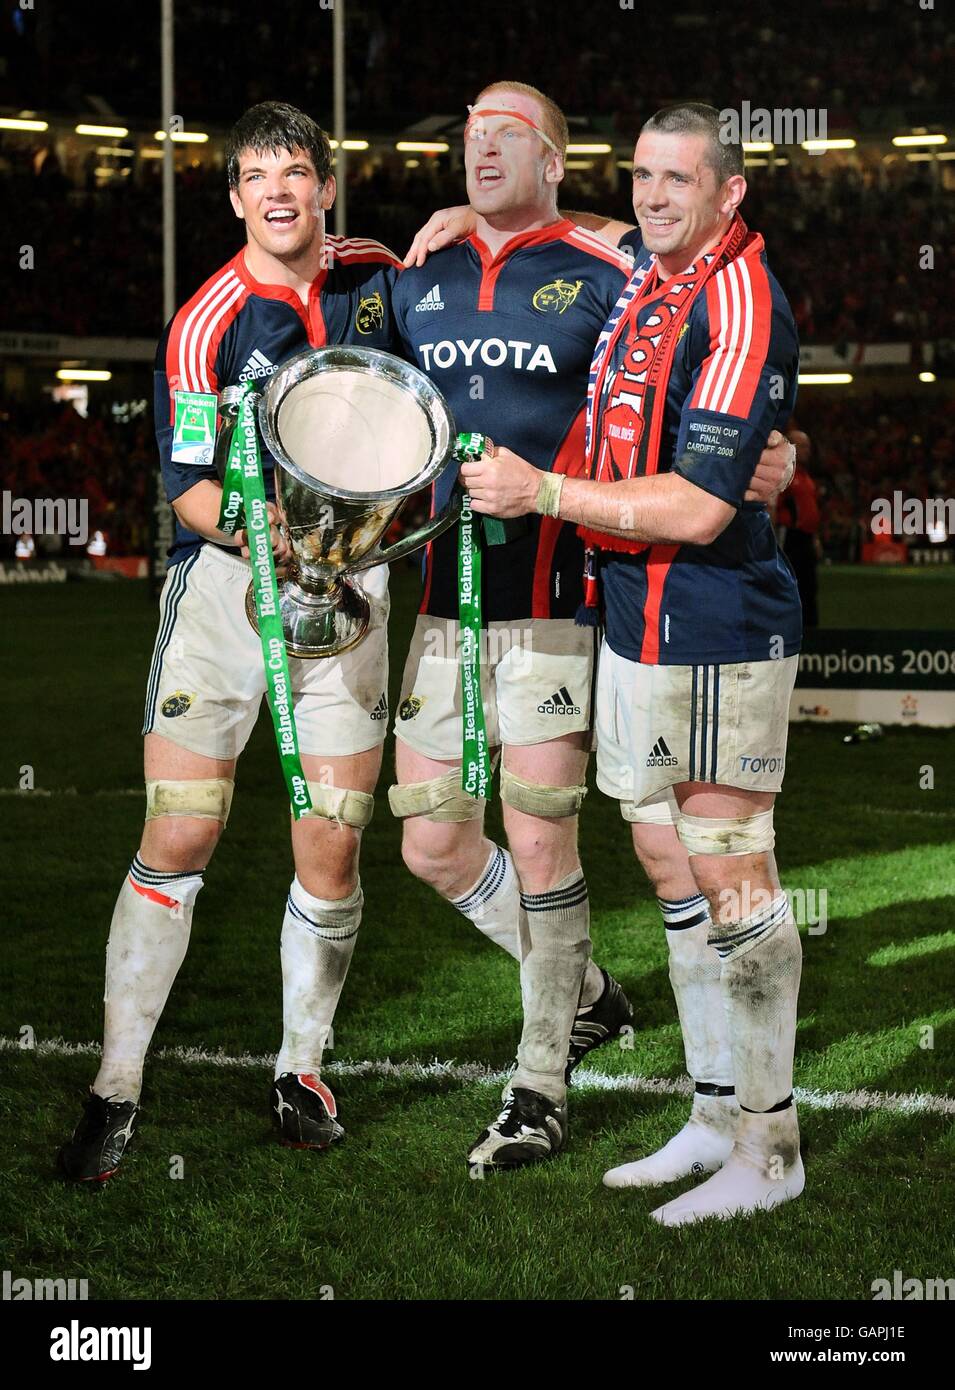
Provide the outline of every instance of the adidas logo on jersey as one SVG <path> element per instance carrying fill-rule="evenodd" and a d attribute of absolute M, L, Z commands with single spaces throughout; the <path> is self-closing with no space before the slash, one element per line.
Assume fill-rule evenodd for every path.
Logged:
<path fill-rule="evenodd" d="M 646 767 L 673 767 L 678 765 L 678 760 L 671 752 L 664 738 L 659 738 L 655 743 L 646 761 Z"/>
<path fill-rule="evenodd" d="M 259 350 L 255 348 L 239 377 L 240 382 L 267 377 L 275 372 L 276 366 Z"/>
<path fill-rule="evenodd" d="M 577 715 L 581 713 L 580 707 L 574 704 L 572 697 L 566 687 L 562 687 L 538 706 L 538 712 L 547 715 Z"/>
<path fill-rule="evenodd" d="M 415 305 L 415 312 L 425 312 L 441 310 L 445 309 L 445 303 L 441 298 L 439 284 L 435 284 L 421 300 Z"/>
<path fill-rule="evenodd" d="M 379 721 L 388 719 L 388 709 L 386 697 L 384 693 L 382 693 L 376 706 L 371 715 L 372 720 Z"/>

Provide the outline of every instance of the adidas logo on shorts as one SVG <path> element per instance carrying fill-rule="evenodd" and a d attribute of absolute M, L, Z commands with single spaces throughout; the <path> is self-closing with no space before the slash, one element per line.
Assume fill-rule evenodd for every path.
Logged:
<path fill-rule="evenodd" d="M 671 752 L 664 738 L 659 738 L 655 743 L 646 761 L 646 767 L 673 767 L 678 765 L 678 760 Z"/>
<path fill-rule="evenodd" d="M 382 693 L 375 708 L 371 713 L 372 720 L 379 721 L 386 720 L 388 716 L 388 709 L 386 697 L 384 693 Z"/>
<path fill-rule="evenodd" d="M 539 713 L 550 715 L 579 715 L 581 711 L 580 707 L 574 704 L 572 697 L 565 686 L 561 688 L 537 707 Z"/>
<path fill-rule="evenodd" d="M 266 377 L 275 372 L 276 367 L 265 354 L 255 348 L 239 377 L 240 382 Z"/>
<path fill-rule="evenodd" d="M 441 294 L 439 284 L 435 284 L 419 302 L 415 305 L 415 312 L 425 312 L 443 310 L 445 307 L 445 303 L 441 298 Z"/>

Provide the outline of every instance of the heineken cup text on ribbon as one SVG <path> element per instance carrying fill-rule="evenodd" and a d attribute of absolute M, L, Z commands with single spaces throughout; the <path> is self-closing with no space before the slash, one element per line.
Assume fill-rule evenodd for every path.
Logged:
<path fill-rule="evenodd" d="M 294 713 L 287 650 L 278 604 L 278 583 L 273 558 L 259 444 L 250 387 L 247 383 L 240 404 L 229 456 L 219 520 L 219 529 L 231 536 L 245 523 L 247 533 L 255 604 L 266 676 L 266 695 L 293 815 L 297 820 L 313 809 L 301 763 Z"/>
<path fill-rule="evenodd" d="M 492 774 L 481 687 L 480 660 L 480 640 L 482 624 L 481 591 L 481 547 L 469 496 L 465 494 L 459 521 L 458 585 L 462 703 L 462 789 L 473 798 L 487 798 Z M 484 436 L 476 434 L 458 434 L 454 450 L 455 458 L 460 462 L 480 456 L 486 446 Z"/>

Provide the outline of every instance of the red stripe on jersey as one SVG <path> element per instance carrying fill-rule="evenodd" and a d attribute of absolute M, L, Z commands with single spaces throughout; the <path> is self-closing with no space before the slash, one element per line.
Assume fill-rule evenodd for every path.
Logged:
<path fill-rule="evenodd" d="M 482 263 L 482 277 L 477 306 L 479 311 L 493 311 L 495 289 L 498 277 L 512 254 L 524 248 L 563 239 L 574 224 L 565 219 L 551 225 L 513 237 L 494 256 L 475 232 L 467 239 L 477 252 Z"/>
<path fill-rule="evenodd" d="M 137 893 L 155 903 L 171 909 L 175 909 L 181 906 L 178 900 L 163 894 L 153 889 L 139 883 L 129 874 L 129 883 Z"/>
<path fill-rule="evenodd" d="M 665 583 L 672 561 L 680 547 L 676 545 L 652 545 L 646 566 L 647 580 L 647 595 L 644 605 L 644 632 L 639 660 L 643 663 L 659 664 L 659 617 Z"/>
<path fill-rule="evenodd" d="M 547 618 L 551 616 L 551 571 L 554 553 L 561 529 L 566 523 L 555 517 L 541 517 L 532 588 L 532 618 Z M 579 476 L 585 468 L 585 442 L 586 408 L 582 407 L 567 432 L 554 459 L 551 471 L 556 474 Z"/>
<path fill-rule="evenodd" d="M 386 263 L 400 270 L 404 268 L 401 260 L 385 246 L 373 239 L 327 235 L 324 241 L 332 256 L 344 262 L 361 263 L 373 262 Z"/>
<path fill-rule="evenodd" d="M 594 255 L 617 268 L 629 279 L 633 271 L 633 263 L 630 257 L 624 255 L 597 235 L 584 228 L 575 225 L 563 238 L 565 242 Z"/>
<path fill-rule="evenodd" d="M 174 317 L 167 341 L 165 365 L 172 409 L 172 393 L 176 390 L 207 392 L 217 390 L 218 382 L 214 368 L 216 349 L 223 333 L 239 312 L 247 296 L 240 279 L 236 274 L 235 258 L 202 285 Z"/>
<path fill-rule="evenodd" d="M 768 352 L 772 320 L 772 300 L 768 277 L 764 265 L 740 258 L 731 262 L 706 285 L 707 309 L 710 328 L 710 354 L 702 366 L 690 404 L 692 408 L 745 417 L 749 414 Z"/>

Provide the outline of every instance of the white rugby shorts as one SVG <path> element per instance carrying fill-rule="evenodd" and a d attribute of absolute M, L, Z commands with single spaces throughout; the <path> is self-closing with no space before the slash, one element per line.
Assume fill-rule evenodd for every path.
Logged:
<path fill-rule="evenodd" d="M 773 793 L 781 791 L 785 766 L 791 698 L 799 657 L 719 665 L 653 665 L 630 661 L 613 651 L 604 639 L 600 654 L 596 703 L 597 784 L 607 795 L 637 806 L 681 782 L 703 782 Z"/>
<path fill-rule="evenodd" d="M 480 648 L 481 684 L 489 748 L 540 744 L 570 732 L 590 732 L 592 725 L 593 688 L 597 637 L 596 629 L 579 626 L 569 619 L 518 619 L 508 622 L 491 622 L 482 630 Z M 421 754 L 443 762 L 462 760 L 462 697 L 459 658 L 459 626 L 456 620 L 418 614 L 404 672 L 394 731 L 397 737 Z"/>
<path fill-rule="evenodd" d="M 155 732 L 193 752 L 220 759 L 234 759 L 243 751 L 259 713 L 266 687 L 262 646 L 246 615 L 245 600 L 251 574 L 247 560 L 206 543 L 198 551 L 170 568 L 160 599 L 160 624 L 149 673 L 143 733 Z M 363 572 L 360 583 L 371 603 L 371 626 L 361 644 L 337 658 L 289 659 L 292 694 L 301 752 L 321 756 L 356 754 L 382 744 L 388 723 L 387 689 L 388 675 L 387 626 L 389 606 L 387 565 Z"/>

